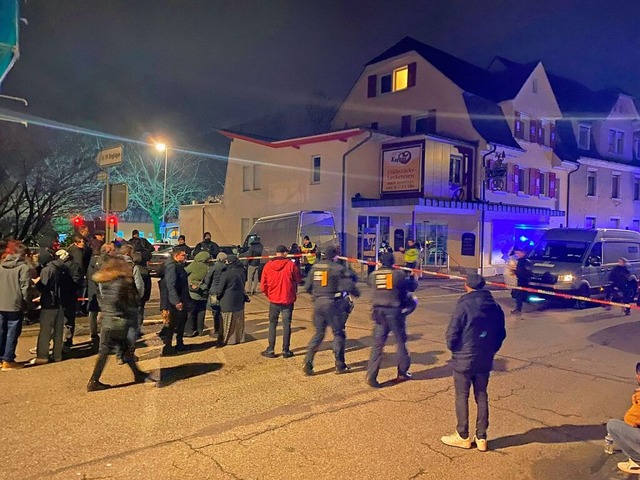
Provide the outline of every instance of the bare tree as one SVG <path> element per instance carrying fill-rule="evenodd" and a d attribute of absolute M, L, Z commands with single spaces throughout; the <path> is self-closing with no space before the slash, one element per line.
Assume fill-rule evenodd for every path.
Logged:
<path fill-rule="evenodd" d="M 327 132 L 330 128 L 331 121 L 335 115 L 338 105 L 323 91 L 319 89 L 315 89 L 311 94 L 310 100 L 306 107 L 307 112 L 312 129 L 314 134 Z"/>

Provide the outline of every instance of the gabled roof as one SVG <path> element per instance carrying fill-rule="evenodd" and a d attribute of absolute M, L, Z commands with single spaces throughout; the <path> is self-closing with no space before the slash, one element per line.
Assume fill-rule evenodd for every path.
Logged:
<path fill-rule="evenodd" d="M 228 130 L 217 130 L 220 134 L 230 139 L 240 139 L 252 143 L 275 148 L 282 148 L 289 147 L 298 148 L 303 145 L 337 140 L 343 142 L 352 137 L 359 135 L 366 130 L 358 128 L 344 130 L 331 132 L 309 136 L 283 140 L 267 140 L 262 137 L 255 135 L 248 135 L 244 133 L 235 132 Z"/>

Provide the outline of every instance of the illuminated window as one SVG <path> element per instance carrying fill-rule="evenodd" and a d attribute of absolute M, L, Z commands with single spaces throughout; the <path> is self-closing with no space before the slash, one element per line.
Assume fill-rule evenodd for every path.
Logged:
<path fill-rule="evenodd" d="M 403 67 L 394 70 L 393 75 L 393 92 L 403 90 L 408 88 L 408 74 L 409 70 L 407 65 Z"/>
<path fill-rule="evenodd" d="M 321 156 L 313 156 L 311 160 L 311 184 L 319 184 L 321 179 Z"/>

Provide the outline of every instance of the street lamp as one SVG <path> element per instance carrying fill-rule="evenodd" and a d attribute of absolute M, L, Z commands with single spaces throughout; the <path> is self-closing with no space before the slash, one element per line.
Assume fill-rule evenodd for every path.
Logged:
<path fill-rule="evenodd" d="M 168 149 L 165 143 L 156 143 L 155 146 L 156 150 L 160 152 L 164 152 L 164 173 L 163 196 L 163 201 L 162 206 L 163 208 L 162 221 L 166 228 L 166 220 L 165 216 L 166 206 L 166 197 L 167 175 L 167 171 Z"/>

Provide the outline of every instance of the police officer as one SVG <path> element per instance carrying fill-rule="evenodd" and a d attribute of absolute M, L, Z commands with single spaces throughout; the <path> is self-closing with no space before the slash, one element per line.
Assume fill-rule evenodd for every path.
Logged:
<path fill-rule="evenodd" d="M 347 295 L 359 296 L 360 292 L 357 288 L 354 275 L 344 266 L 336 262 L 338 254 L 337 247 L 330 246 L 325 249 L 325 259 L 316 263 L 311 270 L 305 281 L 305 291 L 313 295 L 314 305 L 314 319 L 315 333 L 309 344 L 302 371 L 307 375 L 313 375 L 313 360 L 319 346 L 323 341 L 327 326 L 331 327 L 334 337 L 334 343 L 333 347 L 335 356 L 336 373 L 341 374 L 346 373 L 350 370 L 345 361 L 345 325 L 352 305 Z"/>
<path fill-rule="evenodd" d="M 408 292 L 416 291 L 417 283 L 413 276 L 409 276 L 401 270 L 393 269 L 394 257 L 392 253 L 385 253 L 379 258 L 383 267 L 370 274 L 369 283 L 373 290 L 372 318 L 375 322 L 374 333 L 374 340 L 367 372 L 367 383 L 372 387 L 377 388 L 381 386 L 377 381 L 383 351 L 389 332 L 393 332 L 398 345 L 397 355 L 398 365 L 397 381 L 409 380 L 412 376 L 409 372 L 410 358 L 406 346 L 406 316 L 410 311 L 406 309 Z"/>

